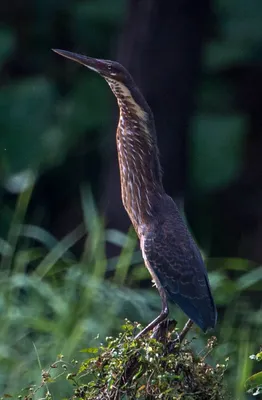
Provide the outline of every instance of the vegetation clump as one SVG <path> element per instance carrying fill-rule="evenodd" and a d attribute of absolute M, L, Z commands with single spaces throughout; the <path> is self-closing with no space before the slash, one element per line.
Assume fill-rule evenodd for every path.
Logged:
<path fill-rule="evenodd" d="M 248 378 L 245 385 L 247 392 L 248 393 L 253 395 L 254 396 L 260 396 L 258 395 L 262 394 L 262 370 L 260 369 L 261 370 L 257 372 Z M 259 353 L 251 355 L 250 354 L 250 359 L 254 360 L 257 362 L 262 362 L 262 348 L 261 348 Z"/>
<path fill-rule="evenodd" d="M 135 326 L 127 321 L 123 328 L 123 332 L 116 338 L 108 337 L 105 344 L 97 348 L 85 349 L 92 356 L 84 361 L 76 374 L 71 374 L 67 377 L 76 386 L 73 399 L 91 400 L 120 399 L 163 399 L 212 400 L 219 400 L 228 399 L 225 394 L 223 380 L 226 365 L 217 365 L 213 367 L 206 362 L 206 358 L 215 346 L 216 339 L 213 337 L 208 340 L 206 347 L 199 355 L 194 354 L 188 341 L 181 344 L 177 341 L 177 332 L 169 333 L 164 341 L 160 342 L 148 335 L 135 340 L 134 335 Z"/>

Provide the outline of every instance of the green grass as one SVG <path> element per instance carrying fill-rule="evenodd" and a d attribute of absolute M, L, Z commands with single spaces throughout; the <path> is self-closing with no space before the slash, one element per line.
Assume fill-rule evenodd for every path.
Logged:
<path fill-rule="evenodd" d="M 16 207 L 8 236 L 0 241 L 1 260 L 0 291 L 0 395 L 8 394 L 15 398 L 20 394 L 25 397 L 28 390 L 21 392 L 23 388 L 31 388 L 35 399 L 47 398 L 45 394 L 50 393 L 51 398 L 57 400 L 72 397 L 72 382 L 65 377 L 70 373 L 77 373 L 78 367 L 86 358 L 86 354 L 80 351 L 87 348 L 99 348 L 98 341 L 105 342 L 105 338 L 110 335 L 117 337 L 125 318 L 143 323 L 147 323 L 156 316 L 160 308 L 159 297 L 155 289 L 139 290 L 139 282 L 144 279 L 148 279 L 148 274 L 142 263 L 140 254 L 135 250 L 136 238 L 131 230 L 127 236 L 115 231 L 106 231 L 88 190 L 84 189 L 82 193 L 85 223 L 70 233 L 60 242 L 39 227 L 24 224 L 24 218 L 30 198 L 31 190 L 21 194 Z M 250 273 L 246 265 L 239 278 L 230 285 L 226 276 L 227 270 L 224 266 L 209 274 L 218 306 L 226 307 L 223 318 L 219 318 L 218 327 L 214 333 L 218 338 L 218 344 L 207 361 L 214 367 L 229 358 L 225 379 L 233 399 L 241 400 L 246 398 L 244 385 L 252 370 L 253 364 L 249 357 L 250 353 L 258 353 L 261 334 L 261 312 L 253 310 L 246 294 L 248 290 L 258 290 L 261 286 L 261 271 L 259 266 Z M 196 327 L 190 335 L 196 337 L 191 346 L 195 354 L 201 354 L 207 343 L 209 335 L 205 336 Z M 120 257 L 109 260 L 105 257 L 105 241 L 110 241 L 119 245 L 122 249 Z M 85 244 L 82 256 L 77 260 L 70 248 L 84 235 L 87 229 L 90 233 Z M 172 308 L 171 314 L 176 317 L 181 328 L 186 317 L 176 309 Z M 112 271 L 112 278 L 105 280 L 105 273 L 108 268 Z M 137 263 L 137 267 L 129 272 L 131 262 Z M 48 373 L 52 376 L 61 376 L 53 382 Z"/>

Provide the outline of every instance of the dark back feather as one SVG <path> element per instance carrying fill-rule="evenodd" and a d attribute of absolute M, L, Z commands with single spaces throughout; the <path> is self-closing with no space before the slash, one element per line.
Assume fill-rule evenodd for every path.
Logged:
<path fill-rule="evenodd" d="M 145 227 L 142 251 L 147 265 L 157 277 L 161 285 L 165 290 L 170 300 L 175 303 L 204 331 L 215 326 L 217 317 L 216 308 L 212 297 L 206 269 L 200 253 L 181 216 L 173 200 L 169 196 L 164 196 L 159 207 L 162 211 L 160 213 L 161 217 L 161 221 L 156 221 L 153 226 Z"/>

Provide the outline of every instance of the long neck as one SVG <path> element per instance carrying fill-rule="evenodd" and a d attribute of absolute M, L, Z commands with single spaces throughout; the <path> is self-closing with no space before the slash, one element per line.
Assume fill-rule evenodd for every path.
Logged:
<path fill-rule="evenodd" d="M 153 117 L 150 109 L 146 102 L 136 87 L 128 89 L 123 85 L 108 82 L 117 98 L 120 114 L 116 137 L 121 181 L 121 191 L 123 204 L 137 232 L 139 233 L 139 228 L 152 220 L 156 212 L 156 207 L 164 192 L 162 184 L 162 179 Z"/>

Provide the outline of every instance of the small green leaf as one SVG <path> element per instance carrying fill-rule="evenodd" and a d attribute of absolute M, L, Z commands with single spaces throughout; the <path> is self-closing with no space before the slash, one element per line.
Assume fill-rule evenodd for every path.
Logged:
<path fill-rule="evenodd" d="M 138 379 L 142 375 L 143 371 L 143 367 L 141 364 L 140 367 L 137 373 L 133 376 L 132 380 L 134 381 Z M 142 390 L 141 387 L 140 389 Z"/>
<path fill-rule="evenodd" d="M 260 386 L 262 386 L 262 371 L 253 375 L 249 378 L 248 378 L 246 382 L 246 386 L 247 390 L 249 390 L 257 388 Z"/>
<path fill-rule="evenodd" d="M 98 352 L 98 348 L 94 348 L 90 347 L 91 348 L 86 348 L 79 351 L 82 353 L 87 353 L 96 354 Z"/>

